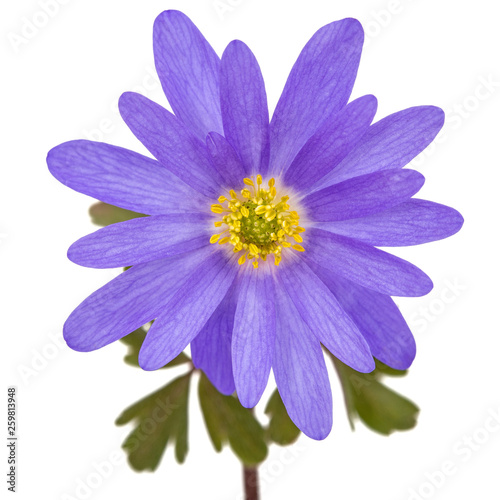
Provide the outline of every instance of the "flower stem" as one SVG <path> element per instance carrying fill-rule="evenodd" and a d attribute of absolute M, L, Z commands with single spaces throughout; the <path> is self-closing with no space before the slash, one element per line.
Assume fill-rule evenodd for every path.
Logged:
<path fill-rule="evenodd" d="M 244 477 L 245 499 L 248 500 L 259 500 L 259 486 L 258 471 L 257 467 L 244 466 Z"/>

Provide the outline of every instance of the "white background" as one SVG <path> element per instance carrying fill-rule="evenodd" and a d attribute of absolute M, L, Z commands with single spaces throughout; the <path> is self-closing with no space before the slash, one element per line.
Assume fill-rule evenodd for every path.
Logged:
<path fill-rule="evenodd" d="M 357 17 L 369 34 L 352 98 L 373 92 L 379 100 L 377 119 L 404 108 L 425 103 L 445 108 L 448 120 L 440 140 L 413 165 L 428 178 L 419 196 L 453 206 L 463 213 L 466 223 L 460 234 L 447 240 L 396 252 L 423 268 L 434 280 L 435 288 L 426 298 L 397 300 L 417 337 L 418 355 L 408 377 L 389 384 L 421 406 L 418 428 L 386 438 L 368 431 L 361 423 L 353 434 L 349 429 L 338 383 L 333 373 L 334 429 L 323 443 L 302 437 L 287 456 L 276 446 L 262 467 L 263 499 L 370 499 L 378 500 L 499 498 L 500 424 L 485 431 L 490 413 L 500 414 L 499 374 L 498 214 L 500 85 L 498 11 L 491 0 L 462 1 L 452 0 L 383 0 L 369 1 L 221 0 L 219 13 L 211 0 L 172 1 L 95 0 L 60 0 L 49 18 L 41 13 L 41 1 L 1 2 L 1 195 L 0 249 L 4 384 L 19 387 L 19 454 L 18 499 L 78 499 L 77 483 L 95 476 L 94 464 L 118 456 L 120 462 L 87 498 L 236 499 L 241 495 L 241 466 L 229 450 L 216 454 L 208 440 L 197 406 L 195 385 L 191 389 L 190 450 L 186 464 L 177 465 L 170 448 L 156 473 L 134 474 L 124 462 L 119 446 L 130 428 L 116 428 L 113 422 L 123 408 L 164 383 L 167 372 L 144 373 L 121 362 L 126 349 L 120 342 L 94 353 L 80 354 L 58 344 L 63 321 L 77 304 L 118 272 L 83 269 L 66 260 L 66 248 L 76 239 L 94 230 L 86 213 L 92 200 L 63 187 L 49 175 L 44 159 L 49 148 L 67 140 L 89 137 L 144 151 L 119 118 L 115 104 L 122 91 L 137 90 L 166 106 L 160 87 L 153 78 L 152 25 L 157 14 L 168 8 L 181 9 L 193 19 L 220 55 L 230 40 L 240 38 L 254 50 L 264 72 L 271 110 L 275 105 L 292 64 L 311 34 L 326 23 L 346 17 Z M 432 486 L 429 475 L 437 479 L 444 462 L 452 462 L 454 474 L 441 478 L 439 487 Z M 22 42 L 19 38 L 28 19 L 42 25 Z M 20 374 L 29 367 L 30 376 Z"/>

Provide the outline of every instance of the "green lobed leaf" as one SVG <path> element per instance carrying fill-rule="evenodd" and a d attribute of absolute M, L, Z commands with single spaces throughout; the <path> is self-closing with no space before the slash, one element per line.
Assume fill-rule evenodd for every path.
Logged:
<path fill-rule="evenodd" d="M 135 471 L 155 470 L 158 466 L 165 450 L 169 442 L 175 443 L 175 455 L 178 462 L 183 464 L 188 451 L 188 407 L 189 385 L 192 372 L 178 378 L 124 410 L 115 423 L 120 426 L 132 422 L 136 425 L 124 442 L 122 447 L 127 454 L 130 465 Z"/>
<path fill-rule="evenodd" d="M 419 408 L 411 401 L 385 386 L 380 380 L 382 375 L 403 376 L 407 372 L 395 370 L 377 362 L 377 367 L 374 372 L 366 374 L 355 371 L 331 355 L 341 380 L 349 421 L 354 429 L 354 420 L 357 416 L 371 429 L 384 435 L 388 435 L 395 431 L 407 430 L 412 428 L 416 425 Z"/>
<path fill-rule="evenodd" d="M 138 358 L 139 352 L 147 332 L 141 327 L 120 340 L 129 347 L 128 353 L 124 358 L 124 362 L 132 366 L 139 367 Z M 190 358 L 185 353 L 181 352 L 178 356 L 162 368 L 170 368 L 181 364 L 190 362 Z"/>
<path fill-rule="evenodd" d="M 268 429 L 268 436 L 271 441 L 282 446 L 289 445 L 297 440 L 301 432 L 295 425 L 290 418 L 284 405 L 278 390 L 276 389 L 269 400 L 266 407 L 265 412 L 270 418 Z"/>
<path fill-rule="evenodd" d="M 265 432 L 261 425 L 254 416 L 251 410 L 244 408 L 234 396 L 223 396 L 213 385 L 202 372 L 198 388 L 200 404 L 209 435 L 216 450 L 221 451 L 224 444 L 228 442 L 232 450 L 245 465 L 255 465 L 264 461 L 267 455 L 267 445 L 265 439 Z"/>
<path fill-rule="evenodd" d="M 375 358 L 376 370 L 377 375 L 385 375 L 397 377 L 402 377 L 408 374 L 408 370 L 399 370 L 392 368 L 387 365 L 376 359 Z"/>
<path fill-rule="evenodd" d="M 92 205 L 89 209 L 89 214 L 93 223 L 99 226 L 105 226 L 116 223 L 126 221 L 132 219 L 146 216 L 147 215 L 117 207 L 103 202 L 99 202 Z"/>

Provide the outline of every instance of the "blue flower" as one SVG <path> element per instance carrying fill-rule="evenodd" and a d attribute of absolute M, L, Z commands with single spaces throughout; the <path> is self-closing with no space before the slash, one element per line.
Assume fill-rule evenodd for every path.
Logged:
<path fill-rule="evenodd" d="M 236 391 L 243 406 L 253 407 L 261 397 L 272 369 L 282 398 L 292 420 L 307 435 L 318 440 L 327 436 L 332 426 L 332 397 L 321 345 L 356 371 L 367 372 L 374 370 L 374 357 L 397 370 L 409 367 L 415 355 L 415 343 L 407 324 L 390 296 L 422 296 L 433 288 L 430 278 L 413 265 L 375 247 L 409 246 L 444 238 L 458 232 L 464 220 L 454 209 L 413 197 L 425 183 L 421 173 L 403 168 L 433 140 L 445 121 L 443 111 L 433 106 L 414 107 L 391 115 L 372 124 L 378 102 L 371 94 L 348 103 L 356 75 L 363 43 L 363 29 L 358 21 L 348 18 L 322 27 L 305 46 L 292 70 L 270 122 L 264 81 L 253 53 L 240 41 L 231 42 L 220 59 L 190 19 L 178 11 L 165 11 L 154 24 L 154 56 L 159 77 L 174 114 L 135 92 L 122 94 L 119 105 L 122 118 L 156 160 L 109 144 L 80 140 L 63 143 L 50 151 L 47 162 L 54 177 L 71 188 L 110 204 L 150 215 L 103 228 L 73 243 L 67 255 L 75 263 L 92 268 L 132 267 L 80 303 L 64 325 L 64 336 L 69 346 L 78 351 L 92 351 L 115 341 L 154 319 L 140 352 L 140 364 L 146 371 L 161 368 L 191 344 L 192 360 L 224 395 Z"/>

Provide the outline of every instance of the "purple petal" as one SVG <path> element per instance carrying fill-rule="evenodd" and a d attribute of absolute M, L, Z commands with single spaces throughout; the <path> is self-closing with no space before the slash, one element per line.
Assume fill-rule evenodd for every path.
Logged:
<path fill-rule="evenodd" d="M 173 174 L 157 161 L 120 147 L 107 144 L 82 140 L 77 140 L 64 143 L 54 148 L 48 153 L 47 162 L 50 172 L 63 184 L 79 192 L 116 206 L 142 213 L 154 215 L 169 213 L 194 212 L 199 210 L 200 206 L 209 206 L 210 200 L 195 191 Z"/>
<path fill-rule="evenodd" d="M 324 358 L 320 343 L 302 319 L 286 291 L 277 286 L 276 294 L 277 302 L 277 326 L 273 370 L 280 395 L 291 419 L 307 436 L 318 440 L 326 438 L 332 428 L 332 395 Z"/>
<path fill-rule="evenodd" d="M 201 214 L 173 214 L 139 218 L 110 225 L 80 239 L 71 246 L 68 252 L 68 258 L 79 265 L 94 268 L 106 268 L 123 267 L 165 258 L 197 249 L 205 245 L 209 245 L 210 233 L 208 219 Z"/>
<path fill-rule="evenodd" d="M 210 381 L 222 394 L 229 395 L 235 391 L 235 386 L 232 367 L 231 347 L 233 327 L 238 294 L 234 283 L 215 311 L 196 337 L 191 341 L 191 352 L 194 365 L 205 372 Z"/>
<path fill-rule="evenodd" d="M 225 253 L 217 249 L 198 266 L 171 298 L 165 306 L 163 314 L 154 322 L 147 335 L 139 353 L 139 364 L 145 370 L 155 370 L 162 367 L 180 354 L 196 336 L 211 316 L 226 294 L 236 276 L 237 266 L 234 261 L 229 261 Z"/>
<path fill-rule="evenodd" d="M 411 199 L 386 211 L 362 218 L 350 220 L 320 224 L 316 227 L 335 233 L 359 240 L 374 246 L 410 246 L 438 240 L 448 237 L 459 231 L 463 224 L 463 218 L 460 213 L 452 208 L 429 201 L 417 199 Z"/>
<path fill-rule="evenodd" d="M 328 269 L 317 267 L 313 270 L 334 294 L 343 308 L 354 321 L 368 343 L 373 356 L 394 369 L 403 370 L 407 369 L 415 359 L 416 349 L 414 338 L 399 309 L 390 296 L 378 293 L 344 279 Z"/>
<path fill-rule="evenodd" d="M 410 198 L 420 190 L 426 180 L 419 172 L 409 170 L 394 169 L 368 174 L 350 179 L 315 192 L 306 197 L 302 202 L 304 206 L 308 211 L 312 220 L 322 222 L 340 221 L 362 217 L 391 208 Z"/>
<path fill-rule="evenodd" d="M 207 150 L 211 158 L 213 167 L 217 170 L 224 183 L 226 188 L 230 189 L 234 189 L 243 184 L 243 179 L 248 176 L 235 150 L 224 137 L 216 133 L 209 133 L 206 139 Z"/>
<path fill-rule="evenodd" d="M 343 161 L 314 187 L 320 189 L 350 178 L 382 170 L 400 168 L 406 165 L 430 144 L 444 124 L 444 112 L 439 108 L 432 106 L 421 106 L 407 109 L 390 115 L 371 126 L 359 143 Z"/>
<path fill-rule="evenodd" d="M 222 133 L 222 122 L 220 108 L 219 74 L 220 62 L 219 58 L 213 49 L 190 19 L 179 11 L 172 10 L 161 13 L 156 19 L 153 32 L 154 53 L 156 68 L 165 94 L 175 114 L 199 139 L 204 140 L 208 132 L 213 131 Z"/>
<path fill-rule="evenodd" d="M 163 310 L 170 297 L 174 295 L 183 281 L 210 251 L 209 247 L 191 253 L 138 265 L 131 268 L 95 292 L 86 299 L 71 313 L 64 326 L 64 338 L 72 349 L 85 352 L 98 349 L 117 340 L 157 317 Z"/>
<path fill-rule="evenodd" d="M 296 155 L 307 141 L 328 117 L 340 111 L 347 103 L 356 77 L 364 36 L 361 24 L 356 19 L 346 19 L 326 25 L 316 32 L 303 49 L 291 71 L 273 116 L 270 127 L 271 152 L 270 157 L 271 175 L 277 175 L 288 168 Z"/>
<path fill-rule="evenodd" d="M 306 251 L 303 255 L 305 259 L 328 269 L 332 269 L 339 275 L 360 285 L 387 295 L 404 296 L 421 296 L 429 293 L 433 286 L 429 277 L 414 265 L 406 261 L 362 242 L 315 228 L 308 228 Z"/>
<path fill-rule="evenodd" d="M 119 104 L 121 116 L 134 134 L 153 155 L 169 170 L 194 189 L 209 197 L 218 198 L 222 180 L 212 165 L 209 158 L 204 144 L 169 111 L 140 94 L 127 92 L 120 97 Z"/>
<path fill-rule="evenodd" d="M 359 141 L 370 125 L 377 108 L 377 99 L 373 96 L 367 95 L 353 101 L 325 122 L 309 139 L 299 152 L 286 172 L 284 179 L 285 184 L 296 188 L 306 194 L 315 183 L 340 163 Z"/>
<path fill-rule="evenodd" d="M 233 370 L 237 394 L 241 404 L 248 408 L 254 407 L 258 402 L 267 384 L 271 368 L 275 339 L 276 324 L 274 286 L 272 277 L 267 270 L 257 269 L 249 269 L 247 273 L 242 274 L 239 279 L 240 289 L 235 315 L 232 346 Z"/>
<path fill-rule="evenodd" d="M 221 106 L 225 137 L 239 154 L 247 176 L 251 174 L 267 174 L 269 158 L 269 115 L 264 81 L 256 58 L 247 46 L 242 41 L 233 41 L 227 47 L 222 57 L 221 64 Z"/>
<path fill-rule="evenodd" d="M 358 371 L 366 373 L 374 370 L 375 366 L 369 347 L 365 340 L 352 320 L 339 304 L 334 296 L 300 257 L 292 261 L 282 263 L 276 275 L 281 285 L 288 293 L 303 320 L 322 344 L 333 354 L 343 362 Z"/>

